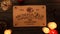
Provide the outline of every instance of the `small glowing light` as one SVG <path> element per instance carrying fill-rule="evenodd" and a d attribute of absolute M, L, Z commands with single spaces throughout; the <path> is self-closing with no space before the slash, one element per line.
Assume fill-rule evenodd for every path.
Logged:
<path fill-rule="evenodd" d="M 42 31 L 47 34 L 47 32 L 48 34 L 50 30 L 48 29 L 50 28 L 44 27 L 43 26 Z"/>
<path fill-rule="evenodd" d="M 4 34 L 11 34 L 12 32 L 12 30 L 10 29 L 8 29 L 4 31 Z"/>
<path fill-rule="evenodd" d="M 50 29 L 54 29 L 57 28 L 57 24 L 54 22 L 50 22 L 49 21 L 48 26 Z"/>

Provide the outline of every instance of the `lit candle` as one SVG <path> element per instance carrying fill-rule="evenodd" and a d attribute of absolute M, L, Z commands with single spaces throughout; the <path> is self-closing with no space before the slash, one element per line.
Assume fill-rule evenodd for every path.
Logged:
<path fill-rule="evenodd" d="M 49 21 L 48 26 L 50 29 L 50 30 L 49 34 L 58 34 L 58 31 L 54 29 L 57 28 L 57 24 L 54 22 L 50 22 Z"/>
<path fill-rule="evenodd" d="M 46 34 L 48 34 L 50 30 L 48 29 L 50 28 L 44 27 L 43 26 L 42 31 Z"/>
<path fill-rule="evenodd" d="M 4 34 L 11 34 L 12 32 L 12 30 L 10 29 L 6 29 L 4 32 Z"/>

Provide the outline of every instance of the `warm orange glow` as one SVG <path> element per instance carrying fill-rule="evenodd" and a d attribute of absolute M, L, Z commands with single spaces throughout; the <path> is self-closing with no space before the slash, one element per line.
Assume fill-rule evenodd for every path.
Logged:
<path fill-rule="evenodd" d="M 4 34 L 11 34 L 12 32 L 12 30 L 10 29 L 8 29 L 4 31 Z"/>
<path fill-rule="evenodd" d="M 50 29 L 54 29 L 57 28 L 57 24 L 54 22 L 50 22 L 49 21 L 48 26 Z"/>
<path fill-rule="evenodd" d="M 42 30 L 45 34 L 49 33 L 50 30 L 48 29 L 50 28 L 44 27 L 43 26 Z"/>

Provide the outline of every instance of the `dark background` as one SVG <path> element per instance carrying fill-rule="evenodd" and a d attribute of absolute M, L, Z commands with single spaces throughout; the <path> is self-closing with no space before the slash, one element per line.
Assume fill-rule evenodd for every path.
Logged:
<path fill-rule="evenodd" d="M 48 22 L 52 22 L 53 21 L 57 23 L 58 27 L 55 29 L 59 30 L 57 31 L 60 32 L 60 24 L 59 26 L 60 22 L 60 0 L 25 0 L 22 2 L 20 2 L 20 3 L 15 0 L 16 1 L 12 1 L 13 4 L 11 8 L 5 12 L 6 11 L 3 11 L 0 7 L 0 22 L 2 22 L 2 21 L 6 23 L 7 26 L 2 29 L 3 32 L 5 29 L 12 29 L 13 31 L 13 33 L 11 34 L 44 34 L 41 29 L 43 28 L 41 27 L 20 27 L 16 28 L 18 27 L 13 27 L 13 19 L 12 16 L 13 18 L 13 14 L 12 7 L 15 5 L 46 5 L 47 9 L 46 13 L 47 12 L 46 16 L 47 15 L 46 19 L 47 17 L 47 25 L 48 23 Z M 2 0 L 0 0 L 1 3 Z M 59 32 L 59 34 L 60 34 L 60 33 Z"/>

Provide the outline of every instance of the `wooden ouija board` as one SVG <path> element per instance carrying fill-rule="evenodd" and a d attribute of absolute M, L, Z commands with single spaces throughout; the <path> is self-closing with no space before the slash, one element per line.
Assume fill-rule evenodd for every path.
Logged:
<path fill-rule="evenodd" d="M 46 6 L 44 5 L 25 5 L 23 6 L 13 6 L 13 26 L 16 27 L 25 27 L 38 26 L 46 26 Z"/>

